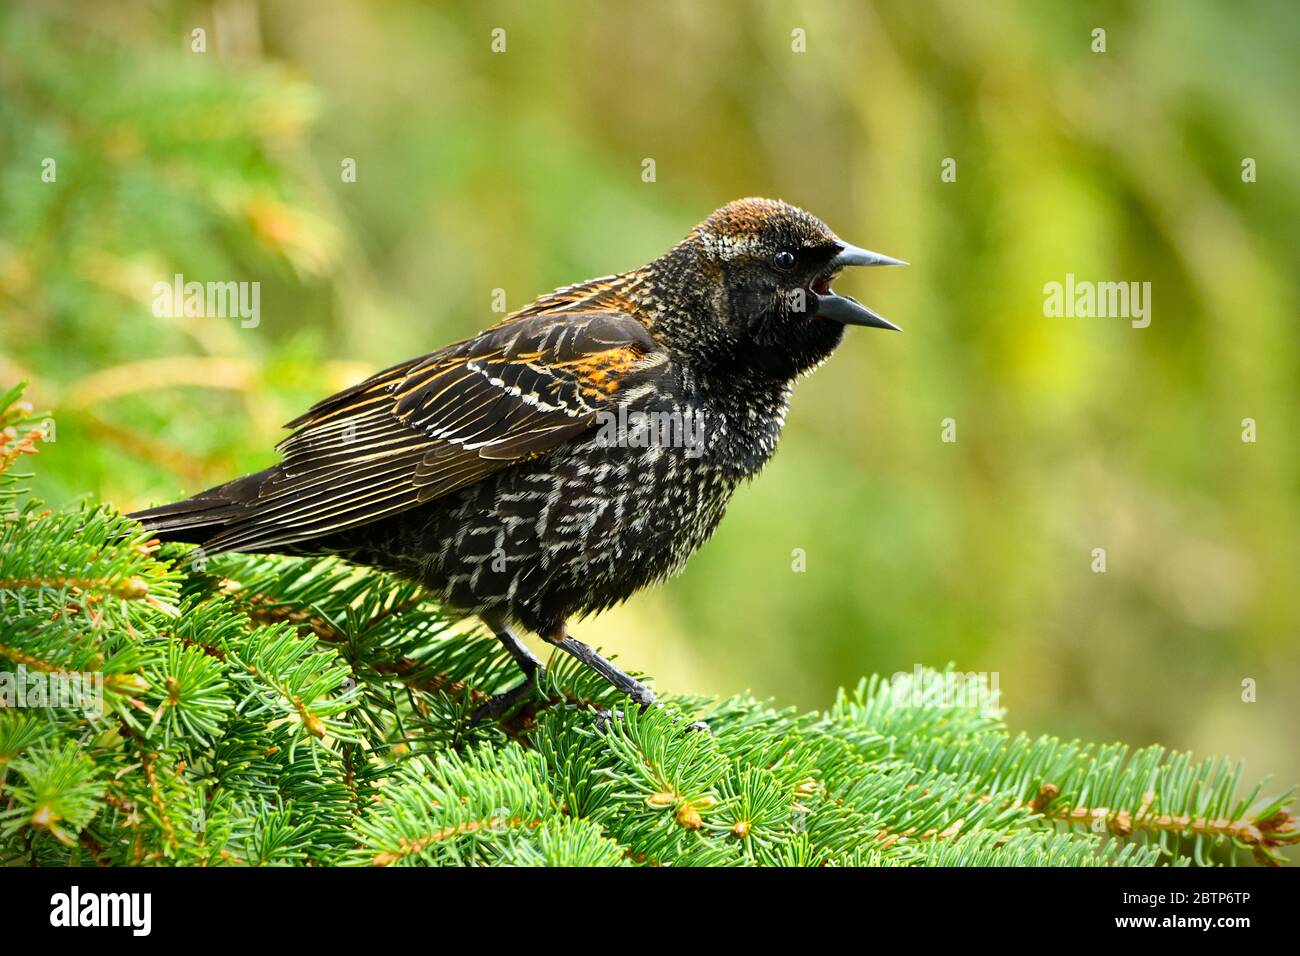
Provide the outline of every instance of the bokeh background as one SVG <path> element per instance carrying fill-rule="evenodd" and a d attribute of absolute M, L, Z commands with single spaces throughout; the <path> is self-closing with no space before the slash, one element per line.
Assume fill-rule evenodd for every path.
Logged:
<path fill-rule="evenodd" d="M 1300 436 L 1298 23 L 1291 2 L 846 2 L 477 3 L 71 3 L 9 1 L 0 12 L 0 383 L 28 378 L 33 403 L 52 412 L 58 438 L 37 459 L 36 492 L 53 506 L 97 498 L 130 510 L 271 464 L 280 424 L 331 391 L 491 323 L 494 288 L 515 308 L 553 286 L 633 267 L 660 253 L 718 204 L 743 195 L 774 195 L 811 209 L 850 241 L 912 261 L 912 267 L 847 276 L 839 284 L 906 328 L 904 335 L 857 330 L 830 363 L 799 386 L 777 459 L 736 497 L 723 527 L 680 578 L 574 630 L 677 692 L 769 694 L 790 705 L 824 706 L 838 685 L 927 663 L 996 673 L 1015 729 L 1244 756 L 1249 775 L 1300 781 L 1300 612 Z M 1152 323 L 1043 317 L 1043 285 L 1065 277 L 1152 283 Z M 150 287 L 180 271 L 188 280 L 261 282 L 261 321 L 155 318 Z M 1107 573 L 1093 573 L 1093 548 L 1107 549 Z M 1242 442 L 1242 419 L 1257 421 L 1258 442 Z M 940 441 L 943 419 L 956 421 L 957 442 Z M 56 159 L 57 181 L 41 181 L 43 159 Z M 505 29 L 506 52 L 491 51 L 492 29 Z M 356 160 L 357 182 L 342 182 L 343 159 Z M 1243 159 L 1256 160 L 1257 182 L 1242 182 Z M 956 159 L 957 181 L 941 180 L 943 159 Z M 1094 28 L 1106 30 L 1106 53 L 1092 52 Z M 193 29 L 205 30 L 206 52 L 191 50 Z M 1257 682 L 1257 701 L 1242 702 L 1245 679 Z M 806 553 L 806 572 L 792 571 L 793 549 Z"/>

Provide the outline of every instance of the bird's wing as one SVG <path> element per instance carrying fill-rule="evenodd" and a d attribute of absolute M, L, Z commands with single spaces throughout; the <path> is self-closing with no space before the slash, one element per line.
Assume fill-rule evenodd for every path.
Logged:
<path fill-rule="evenodd" d="M 321 402 L 286 426 L 296 431 L 279 446 L 284 458 L 226 526 L 206 542 L 210 551 L 264 550 L 352 528 L 432 500 L 476 482 L 500 468 L 544 453 L 594 426 L 599 411 L 626 400 L 665 370 L 666 355 L 638 320 L 618 312 L 575 313 L 555 312 L 507 321 L 465 341 L 392 368 Z"/>

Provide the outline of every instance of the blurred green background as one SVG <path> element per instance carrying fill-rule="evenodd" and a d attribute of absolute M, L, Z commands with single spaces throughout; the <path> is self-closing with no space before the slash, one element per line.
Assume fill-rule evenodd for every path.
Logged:
<path fill-rule="evenodd" d="M 918 662 L 996 673 L 1015 728 L 1245 756 L 1249 772 L 1300 780 L 1300 616 L 1295 595 L 1300 557 L 1300 344 L 1296 282 L 1300 211 L 1300 124 L 1296 124 L 1300 23 L 1290 2 L 1041 3 L 1037 2 L 483 3 L 438 9 L 422 3 L 6 3 L 0 19 L 0 383 L 30 378 L 32 402 L 53 412 L 57 438 L 36 461 L 38 495 L 58 506 L 88 495 L 130 510 L 271 464 L 280 424 L 332 390 L 490 324 L 494 288 L 515 308 L 554 286 L 634 267 L 662 252 L 716 206 L 743 195 L 774 195 L 808 208 L 853 242 L 912 261 L 912 268 L 846 276 L 839 284 L 903 326 L 905 335 L 855 331 L 830 363 L 798 387 L 780 451 L 682 577 L 574 630 L 677 692 L 754 692 L 808 708 L 864 673 L 909 670 Z M 1152 282 L 1152 323 L 1043 317 L 1043 286 L 1069 273 L 1083 279 Z M 150 287 L 180 271 L 188 280 L 261 282 L 261 321 L 155 318 Z M 1256 419 L 1258 442 L 1241 441 L 1242 419 Z M 1106 548 L 1107 573 L 1093 573 L 1093 548 Z M 940 441 L 943 419 L 956 420 L 957 442 Z M 1244 158 L 1257 161 L 1258 182 L 1242 182 Z M 956 159 L 956 182 L 940 179 L 943 159 Z M 1106 53 L 1092 52 L 1094 28 L 1106 29 Z M 491 51 L 493 28 L 505 29 L 506 52 Z M 343 159 L 356 160 L 356 183 L 341 179 Z M 791 571 L 794 548 L 806 552 L 806 572 Z M 1242 702 L 1245 679 L 1257 682 L 1257 702 Z"/>

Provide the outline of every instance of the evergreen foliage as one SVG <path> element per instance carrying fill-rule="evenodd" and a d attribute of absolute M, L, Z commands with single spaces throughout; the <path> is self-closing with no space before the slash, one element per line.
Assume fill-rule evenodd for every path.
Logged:
<path fill-rule="evenodd" d="M 803 714 L 744 696 L 718 701 L 667 695 L 664 708 L 630 710 L 596 677 L 561 659 L 540 680 L 540 697 L 498 723 L 472 723 L 473 709 L 516 679 L 515 667 L 493 639 L 445 617 L 413 584 L 334 562 L 233 555 L 207 560 L 185 548 L 152 544 L 137 525 L 102 505 L 54 513 L 25 497 L 19 461 L 39 448 L 43 432 L 16 387 L 0 400 L 0 601 L 0 777 L 0 862 L 9 864 L 362 865 L 1124 865 L 1283 862 L 1282 850 L 1300 839 L 1287 794 L 1270 800 L 1241 783 L 1241 767 L 1178 753 L 1010 735 L 992 690 L 937 674 L 864 681 L 821 712 Z M 102 708 L 44 706 L 18 672 L 47 679 L 88 672 L 102 675 Z M 712 733 L 688 731 L 686 716 L 707 718 Z M 932 692 L 944 682 L 962 689 L 955 699 Z"/>

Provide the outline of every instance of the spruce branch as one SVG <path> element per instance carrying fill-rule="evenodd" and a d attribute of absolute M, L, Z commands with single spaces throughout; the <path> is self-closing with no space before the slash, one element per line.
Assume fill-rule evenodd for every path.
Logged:
<path fill-rule="evenodd" d="M 514 663 L 493 638 L 457 623 L 412 583 L 334 561 L 235 555 L 199 560 L 183 547 L 153 543 L 132 522 L 101 506 L 51 511 L 27 499 L 13 464 L 40 446 L 25 437 L 32 413 L 8 393 L 0 488 L 0 674 L 54 682 L 89 675 L 101 678 L 102 702 L 93 708 L 52 704 L 0 682 L 0 861 L 47 865 L 726 865 L 1070 865 L 1140 866 L 1277 861 L 1300 840 L 1288 793 L 1265 799 L 1260 785 L 1244 786 L 1241 765 L 1163 751 L 1010 734 L 995 693 L 948 670 L 864 680 L 821 712 L 802 713 L 743 695 L 719 701 L 663 694 L 661 705 L 641 710 L 570 658 L 552 656 L 531 700 L 496 722 L 471 719 L 481 702 L 518 681 Z M 709 721 L 710 735 L 686 730 L 696 716 Z"/>

